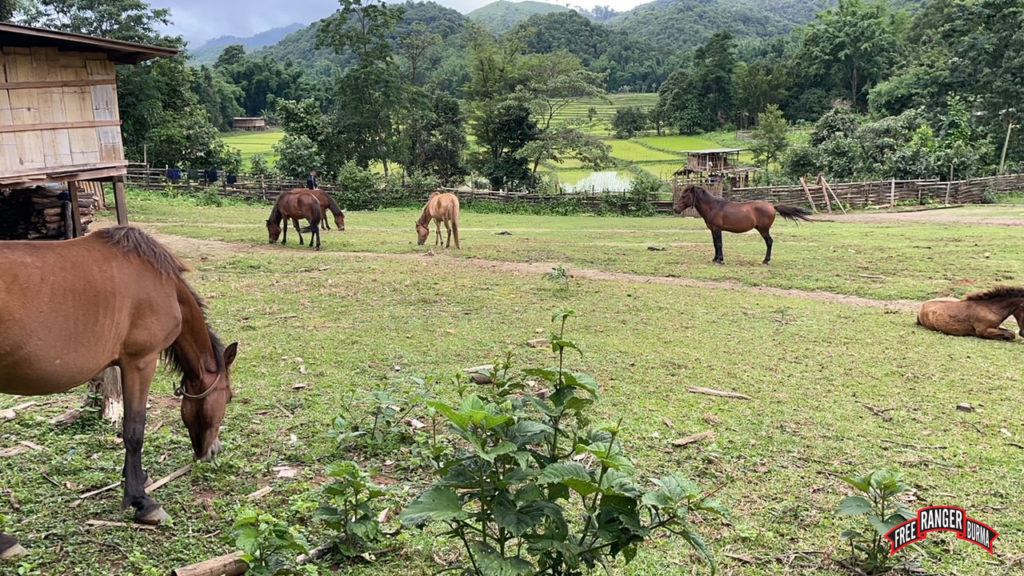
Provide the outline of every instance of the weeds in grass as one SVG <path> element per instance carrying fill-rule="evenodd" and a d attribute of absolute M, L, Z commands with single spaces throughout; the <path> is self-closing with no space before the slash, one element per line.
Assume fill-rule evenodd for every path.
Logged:
<path fill-rule="evenodd" d="M 378 519 L 378 511 L 374 509 L 374 503 L 387 494 L 387 490 L 374 484 L 368 475 L 362 471 L 355 462 L 345 461 L 331 464 L 328 468 L 327 475 L 335 480 L 323 488 L 323 493 L 327 498 L 327 504 L 319 507 L 315 514 L 315 518 L 321 520 L 334 532 L 332 543 L 335 549 L 346 557 L 353 557 L 370 551 L 383 537 Z"/>
<path fill-rule="evenodd" d="M 884 573 L 890 569 L 892 561 L 884 535 L 898 525 L 915 517 L 914 513 L 905 507 L 897 498 L 901 494 L 908 492 L 913 489 L 903 482 L 901 474 L 884 470 L 870 472 L 862 477 L 843 477 L 844 482 L 855 488 L 858 494 L 845 497 L 835 512 L 840 515 L 860 517 L 867 521 L 870 530 L 861 531 L 850 528 L 842 533 L 842 540 L 850 542 L 851 554 L 864 571 L 870 574 Z M 857 559 L 858 552 L 864 555 L 862 559 Z"/>
<path fill-rule="evenodd" d="M 294 558 L 299 554 L 306 554 L 309 549 L 308 543 L 303 536 L 286 523 L 277 519 L 270 514 L 251 509 L 243 509 L 239 513 L 233 526 L 235 544 L 243 553 L 243 558 L 249 566 L 248 574 L 255 576 L 275 576 L 289 574 L 305 574 L 311 576 L 317 574 L 318 570 L 313 566 L 306 566 L 300 569 L 295 567 Z"/>
<path fill-rule="evenodd" d="M 463 544 L 468 558 L 464 572 L 478 575 L 581 574 L 605 567 L 619 556 L 627 563 L 635 557 L 638 545 L 662 530 L 679 535 L 701 555 L 714 572 L 714 558 L 689 518 L 690 514 L 730 515 L 724 507 L 704 495 L 698 485 L 674 473 L 654 481 L 654 490 L 635 482 L 633 466 L 619 440 L 620 424 L 591 427 L 589 411 L 598 399 L 598 384 L 592 377 L 565 368 L 565 351 L 580 349 L 563 335 L 571 310 L 554 315 L 560 330 L 550 338 L 559 365 L 553 368 L 523 370 L 523 377 L 508 376 L 508 370 L 496 371 L 489 388 L 480 387 L 455 406 L 437 401 L 428 403 L 448 421 L 450 431 L 462 441 L 458 453 L 441 464 L 436 484 L 413 501 L 399 517 L 405 525 L 420 526 L 432 522 L 447 522 L 448 533 Z"/>

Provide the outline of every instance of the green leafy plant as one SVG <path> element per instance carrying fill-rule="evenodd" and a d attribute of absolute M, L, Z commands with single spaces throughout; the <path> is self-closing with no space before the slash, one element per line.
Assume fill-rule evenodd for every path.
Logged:
<path fill-rule="evenodd" d="M 902 522 L 915 517 L 914 513 L 904 506 L 897 497 L 901 494 L 911 491 L 911 487 L 903 482 L 901 474 L 884 470 L 870 472 L 862 477 L 843 477 L 844 481 L 858 492 L 843 499 L 836 511 L 838 515 L 861 517 L 868 523 L 870 530 L 849 529 L 843 532 L 842 539 L 850 543 L 852 555 L 856 558 L 858 552 L 864 554 L 861 564 L 862 569 L 870 574 L 884 573 L 890 568 L 891 558 L 889 554 L 889 545 L 883 536 Z"/>
<path fill-rule="evenodd" d="M 543 274 L 543 278 L 547 281 L 552 283 L 563 289 L 568 287 L 570 276 L 567 269 L 563 266 L 559 265 L 559 266 L 552 268 L 552 270 Z"/>
<path fill-rule="evenodd" d="M 373 507 L 374 501 L 387 494 L 385 489 L 372 483 L 370 477 L 360 469 L 356 462 L 346 461 L 333 463 L 328 467 L 327 475 L 335 480 L 323 488 L 323 493 L 327 498 L 327 503 L 317 510 L 315 516 L 335 532 L 333 543 L 336 549 L 345 557 L 353 557 L 368 551 L 378 542 L 382 536 L 377 515 Z"/>
<path fill-rule="evenodd" d="M 304 537 L 286 523 L 277 519 L 270 514 L 251 509 L 243 509 L 239 513 L 233 526 L 233 533 L 236 545 L 243 553 L 243 558 L 249 566 L 248 574 L 255 576 L 273 576 L 305 573 L 309 573 L 308 569 L 301 572 L 293 566 L 295 555 L 308 553 L 309 545 Z"/>
<path fill-rule="evenodd" d="M 344 414 L 336 417 L 327 433 L 328 437 L 333 438 L 342 447 L 357 445 L 367 450 L 376 452 L 392 450 L 412 440 L 412 430 L 403 422 L 413 409 L 421 406 L 423 380 L 413 378 L 411 390 L 406 383 L 395 382 L 380 390 L 375 391 L 369 396 L 369 400 L 351 400 L 344 403 L 349 407 Z"/>
<path fill-rule="evenodd" d="M 696 484 L 674 473 L 654 481 L 650 488 L 634 480 L 634 467 L 623 451 L 619 423 L 591 427 L 588 411 L 599 398 L 598 384 L 591 376 L 565 368 L 565 352 L 580 349 L 563 335 L 571 310 L 555 314 L 560 329 L 549 338 L 558 366 L 526 369 L 519 376 L 505 367 L 494 371 L 490 387 L 478 387 L 456 406 L 436 401 L 428 403 L 445 418 L 459 442 L 459 451 L 440 465 L 436 484 L 414 500 L 400 516 L 403 524 L 417 526 L 432 522 L 446 522 L 449 534 L 463 543 L 469 562 L 461 567 L 465 573 L 478 575 L 583 574 L 621 557 L 627 563 L 634 558 L 638 545 L 660 529 L 681 536 L 715 569 L 714 558 L 689 517 L 705 513 L 728 517 L 728 510 L 707 496 Z"/>

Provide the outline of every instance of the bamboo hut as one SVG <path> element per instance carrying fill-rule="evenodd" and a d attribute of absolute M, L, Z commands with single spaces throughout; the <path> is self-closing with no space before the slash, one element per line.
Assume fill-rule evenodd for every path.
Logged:
<path fill-rule="evenodd" d="M 98 186 L 86 182 L 113 181 L 118 223 L 127 223 L 123 184 L 127 167 L 121 138 L 115 69 L 117 64 L 136 64 L 153 58 L 174 56 L 179 52 L 174 49 L 4 23 L 0 23 L 0 192 L 4 198 L 34 190 L 55 189 L 55 185 L 66 185 L 66 207 L 72 214 L 63 218 L 73 228 L 64 232 L 69 237 L 82 234 L 79 192 L 89 188 L 96 190 Z M 44 209 L 52 209 L 51 200 L 43 199 Z"/>

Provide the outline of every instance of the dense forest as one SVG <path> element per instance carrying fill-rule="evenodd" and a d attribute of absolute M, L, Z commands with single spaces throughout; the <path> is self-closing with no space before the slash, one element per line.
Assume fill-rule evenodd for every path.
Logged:
<path fill-rule="evenodd" d="M 926 3 L 847 0 L 815 12 L 818 2 L 793 0 L 660 0 L 624 14 L 599 9 L 599 15 L 562 10 L 528 16 L 499 33 L 433 1 L 388 4 L 378 0 L 342 0 L 336 14 L 291 34 L 274 46 L 249 53 L 240 44 L 227 47 L 212 65 L 190 66 L 187 56 L 119 70 L 123 131 L 129 154 L 137 157 L 145 145 L 152 163 L 237 170 L 239 161 L 217 138 L 233 116 L 265 114 L 286 130 L 276 167 L 258 161 L 255 169 L 298 175 L 315 168 L 330 177 L 369 177 L 381 171 L 389 178 L 454 183 L 473 175 L 498 188 L 538 187 L 541 163 L 571 159 L 596 168 L 609 161 L 607 145 L 573 125 L 557 121 L 558 112 L 575 99 L 615 92 L 657 92 L 658 104 L 650 110 L 620 109 L 615 128 L 625 136 L 638 132 L 691 133 L 727 129 L 754 129 L 756 157 L 780 168 L 776 179 L 823 172 L 834 178 L 952 178 L 1019 169 L 1024 159 L 1024 142 L 1018 129 L 1024 92 L 1024 0 L 932 0 Z M 181 46 L 181 39 L 159 35 L 154 28 L 173 16 L 140 0 L 0 0 L 0 17 L 26 23 L 129 40 Z M 793 123 L 811 126 L 810 145 L 793 147 L 775 136 Z"/>

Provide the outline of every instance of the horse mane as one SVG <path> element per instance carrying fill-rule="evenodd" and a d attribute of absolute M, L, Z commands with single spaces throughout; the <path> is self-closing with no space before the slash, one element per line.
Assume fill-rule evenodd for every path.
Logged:
<path fill-rule="evenodd" d="M 184 280 L 182 275 L 188 269 L 177 257 L 149 235 L 140 229 L 130 226 L 117 226 L 98 231 L 97 235 L 104 237 L 108 243 L 121 250 L 130 256 L 136 257 L 150 264 L 164 276 Z"/>
<path fill-rule="evenodd" d="M 324 193 L 328 200 L 328 208 L 332 214 L 336 215 L 343 212 L 337 202 L 331 194 L 325 191 Z"/>
<path fill-rule="evenodd" d="M 1024 298 L 1024 288 L 1020 287 L 1002 286 L 998 286 L 991 289 L 972 293 L 965 296 L 963 300 L 978 301 L 982 301 L 1002 299 Z"/>
<path fill-rule="evenodd" d="M 141 229 L 130 226 L 117 226 L 97 231 L 96 235 L 102 237 L 111 245 L 119 249 L 128 256 L 138 258 L 148 263 L 161 274 L 177 281 L 187 289 L 200 309 L 205 321 L 206 304 L 185 279 L 183 273 L 189 269 L 169 250 Z M 163 351 L 163 356 L 172 371 L 185 374 L 185 366 L 173 342 L 170 347 Z M 206 322 L 206 328 L 214 350 L 218 371 L 224 370 L 223 345 Z"/>

